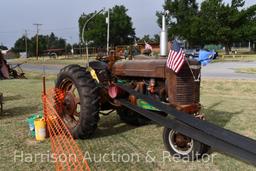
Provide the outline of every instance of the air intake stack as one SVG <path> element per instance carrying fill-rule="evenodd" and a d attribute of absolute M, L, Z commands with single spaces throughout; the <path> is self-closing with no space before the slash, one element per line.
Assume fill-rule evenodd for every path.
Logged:
<path fill-rule="evenodd" d="M 167 11 L 163 13 L 162 16 L 162 29 L 160 35 L 160 56 L 162 57 L 166 57 L 167 55 L 167 44 L 168 40 L 167 36 L 166 23 L 166 16 L 168 13 Z"/>

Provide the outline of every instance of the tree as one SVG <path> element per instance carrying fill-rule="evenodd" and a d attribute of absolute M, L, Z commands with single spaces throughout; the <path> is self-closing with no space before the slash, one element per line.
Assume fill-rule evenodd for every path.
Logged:
<path fill-rule="evenodd" d="M 12 49 L 13 51 L 17 53 L 22 52 L 26 52 L 25 37 L 26 36 L 23 36 L 21 37 L 17 40 L 16 41 L 13 48 Z M 28 53 L 29 51 L 29 47 L 31 43 L 32 43 L 30 39 L 27 39 L 28 47 Z"/>
<path fill-rule="evenodd" d="M 111 9 L 110 12 L 111 27 L 110 32 L 110 40 L 111 44 L 115 45 L 122 44 L 129 44 L 133 42 L 135 37 L 135 30 L 133 27 L 133 25 L 130 17 L 126 14 L 128 10 L 123 6 L 122 5 L 120 6 L 116 6 Z"/>
<path fill-rule="evenodd" d="M 54 35 L 54 33 L 49 34 L 51 35 L 38 35 L 39 40 L 38 47 L 39 54 L 42 55 L 46 52 L 47 49 L 61 49 L 65 50 L 66 48 L 66 40 L 62 38 L 59 38 Z M 25 42 L 25 38 L 23 35 L 22 37 L 18 39 L 15 43 L 13 48 L 12 49 L 17 53 L 26 51 Z M 30 38 L 27 38 L 28 50 L 29 56 L 34 56 L 36 52 L 36 36 L 34 36 Z M 60 52 L 59 54 L 61 54 Z"/>
<path fill-rule="evenodd" d="M 160 36 L 157 34 L 156 34 L 152 37 L 149 35 L 148 34 L 144 35 L 141 39 L 137 40 L 141 43 L 144 43 L 144 41 L 149 43 L 153 42 L 151 43 L 155 42 L 153 43 L 159 43 L 160 41 Z"/>
<path fill-rule="evenodd" d="M 150 37 L 151 36 L 147 34 L 143 36 L 139 41 L 139 42 L 144 43 L 144 41 L 150 43 L 148 42 L 152 42 L 154 40 Z"/>
<path fill-rule="evenodd" d="M 243 15 L 245 15 L 246 20 L 243 20 L 247 22 L 247 24 L 244 24 L 242 28 L 240 29 L 243 30 L 243 35 L 240 35 L 244 38 L 243 39 L 251 42 L 255 44 L 256 42 L 256 5 L 252 5 L 254 6 L 249 7 L 247 10 L 243 11 Z M 256 46 L 254 46 L 254 51 L 256 51 Z"/>
<path fill-rule="evenodd" d="M 246 9 L 243 8 L 244 4 L 244 0 L 232 0 L 231 4 L 227 4 L 219 0 L 207 0 L 202 2 L 200 11 L 198 8 L 194 0 L 173 0 L 167 0 L 164 5 L 164 9 L 170 11 L 170 15 L 168 18 L 168 24 L 171 26 L 168 30 L 169 35 L 174 35 L 179 37 L 188 41 L 190 45 L 195 45 L 195 44 L 203 46 L 205 44 L 211 43 L 224 45 L 227 53 L 229 52 L 232 43 L 251 39 L 255 39 L 255 28 L 256 16 L 255 18 L 256 4 Z M 159 17 L 158 22 L 160 22 L 160 14 L 156 13 Z"/>
<path fill-rule="evenodd" d="M 225 46 L 226 54 L 228 54 L 230 50 L 232 43 L 242 41 L 248 40 L 251 36 L 255 35 L 255 21 L 256 23 L 255 17 L 256 5 L 252 6 L 246 9 L 241 9 L 244 5 L 244 0 L 232 0 L 230 5 L 224 3 L 220 0 L 210 0 L 202 2 L 201 11 L 202 23 L 201 27 L 204 28 L 202 32 L 207 38 L 205 42 L 220 43 Z M 211 34 L 211 36 L 207 37 L 208 34 Z"/>
<path fill-rule="evenodd" d="M 0 46 L 0 50 L 7 50 L 9 49 L 5 46 L 1 44 Z"/>
<path fill-rule="evenodd" d="M 84 40 L 86 40 L 92 45 L 104 46 L 106 43 L 107 38 L 106 31 L 105 14 L 100 13 L 88 23 L 87 28 L 85 28 Z M 94 15 L 94 13 L 91 13 L 87 15 L 85 14 L 81 15 L 81 16 L 79 19 L 79 23 L 80 39 L 82 36 L 82 29 L 85 23 L 88 19 Z"/>
<path fill-rule="evenodd" d="M 166 0 L 164 5 L 163 6 L 164 10 L 168 10 L 169 11 L 169 15 L 167 17 L 167 25 L 169 26 L 168 30 L 168 34 L 170 38 L 177 36 L 182 39 L 186 39 L 188 41 L 192 44 L 196 44 L 198 40 L 194 35 L 197 30 L 193 29 L 191 24 L 197 15 L 198 13 L 198 5 L 195 0 Z M 156 14 L 158 18 L 157 22 L 161 28 L 162 20 L 162 16 L 161 12 L 157 12 Z"/>
<path fill-rule="evenodd" d="M 132 18 L 127 15 L 127 11 L 128 11 L 125 7 L 121 5 L 122 6 L 116 6 L 111 9 L 110 10 L 110 44 L 114 46 L 117 45 L 128 44 L 133 42 L 135 36 L 135 32 L 131 19 Z M 84 39 L 88 41 L 91 45 L 96 46 L 104 47 L 106 46 L 107 34 L 107 25 L 105 21 L 105 20 L 107 16 L 107 12 L 99 14 L 97 16 L 90 21 L 88 25 L 84 35 Z M 94 15 L 94 13 L 89 13 L 91 14 L 83 14 L 79 19 L 79 23 L 80 37 L 81 37 L 84 24 L 90 17 Z"/>
<path fill-rule="evenodd" d="M 160 43 L 160 35 L 158 34 L 154 34 L 154 39 L 153 37 L 154 42 L 159 43 Z"/>

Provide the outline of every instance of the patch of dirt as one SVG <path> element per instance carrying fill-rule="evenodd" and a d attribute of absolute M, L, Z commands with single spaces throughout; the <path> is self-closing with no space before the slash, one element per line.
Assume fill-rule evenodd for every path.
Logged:
<path fill-rule="evenodd" d="M 29 139 L 31 138 L 27 139 L 26 139 L 24 143 L 29 146 L 34 146 L 40 143 L 34 139 Z"/>

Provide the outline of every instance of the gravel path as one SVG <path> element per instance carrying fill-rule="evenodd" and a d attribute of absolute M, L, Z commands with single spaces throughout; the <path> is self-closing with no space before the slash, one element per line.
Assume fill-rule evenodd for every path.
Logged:
<path fill-rule="evenodd" d="M 216 63 L 212 63 L 204 67 L 202 67 L 202 78 L 213 78 L 232 79 L 241 79 L 252 80 L 256 80 L 256 74 L 237 73 L 235 70 L 235 69 L 242 68 L 247 68 L 252 67 L 256 68 L 256 61 L 252 62 L 225 62 L 219 63 L 221 62 Z"/>

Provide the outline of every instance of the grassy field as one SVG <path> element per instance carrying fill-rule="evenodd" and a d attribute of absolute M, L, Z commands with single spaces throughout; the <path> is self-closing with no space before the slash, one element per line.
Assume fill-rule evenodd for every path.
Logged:
<path fill-rule="evenodd" d="M 256 74 L 256 68 L 240 68 L 235 70 L 237 71 L 235 72 L 242 73 L 247 73 L 252 74 Z"/>
<path fill-rule="evenodd" d="M 213 61 L 216 62 L 223 62 L 227 61 L 225 62 L 238 61 L 256 61 L 256 54 L 243 54 L 229 55 L 225 55 L 224 54 L 220 55 L 216 60 Z"/>
<path fill-rule="evenodd" d="M 14 59 L 10 62 L 13 63 L 19 63 L 38 64 L 42 64 L 44 63 L 48 65 L 59 65 L 78 64 L 83 65 L 86 63 L 86 59 L 84 55 L 83 57 L 77 56 L 79 57 L 67 57 L 69 58 L 64 57 L 60 57 L 57 59 L 46 57 L 43 59 L 41 56 L 38 60 L 34 57 L 26 59 Z M 256 61 L 256 54 L 252 55 L 252 54 L 248 55 L 224 55 L 224 57 L 222 57 L 222 55 L 218 58 L 212 61 L 215 62 L 222 62 L 241 61 Z M 94 57 L 90 57 L 90 60 L 94 60 L 96 58 Z"/>
<path fill-rule="evenodd" d="M 20 63 L 37 64 L 42 64 L 44 63 L 48 65 L 63 65 L 74 64 L 78 64 L 82 65 L 86 63 L 86 59 L 85 56 L 81 57 L 80 56 L 78 57 L 72 57 L 67 58 L 63 57 L 59 57 L 58 59 L 46 57 L 44 58 L 40 57 L 38 60 L 34 57 L 26 59 L 12 59 L 11 63 Z M 91 56 L 90 60 L 96 59 L 92 57 Z"/>
<path fill-rule="evenodd" d="M 87 154 L 86 158 L 91 158 L 96 157 L 96 161 L 102 155 L 109 153 L 113 153 L 118 155 L 127 154 L 137 154 L 140 156 L 139 161 L 135 160 L 132 162 L 118 162 L 117 159 L 112 162 L 89 162 L 90 166 L 93 170 L 146 170 L 189 170 L 193 171 L 218 170 L 256 170 L 256 168 L 216 152 L 212 151 L 210 163 L 202 160 L 193 162 L 171 161 L 163 160 L 163 155 L 164 147 L 162 141 L 162 127 L 156 124 L 152 124 L 140 127 L 135 127 L 127 125 L 121 122 L 115 113 L 108 116 L 102 116 L 97 130 L 94 137 L 88 140 L 81 140 L 77 141 L 82 149 Z M 50 144 L 49 140 L 39 143 L 29 136 L 28 126 L 25 119 L 32 114 L 42 109 L 40 97 L 41 95 L 41 81 L 37 78 L 41 76 L 37 74 L 27 75 L 34 79 L 22 80 L 10 80 L 0 81 L 0 92 L 3 92 L 5 97 L 4 113 L 0 118 L 0 166 L 1 170 L 54 170 L 54 164 L 47 162 L 23 162 L 19 160 L 14 161 L 15 149 L 18 154 L 21 152 L 34 154 L 39 153 L 48 153 L 50 150 Z M 201 101 L 203 105 L 203 111 L 209 121 L 221 126 L 252 138 L 256 139 L 256 126 L 254 121 L 256 120 L 256 108 L 255 104 L 256 98 L 256 81 L 237 81 L 215 80 L 206 80 L 202 82 Z M 48 87 L 53 86 L 53 75 L 47 82 Z M 152 157 L 155 157 L 155 161 L 147 160 L 147 153 Z"/>

